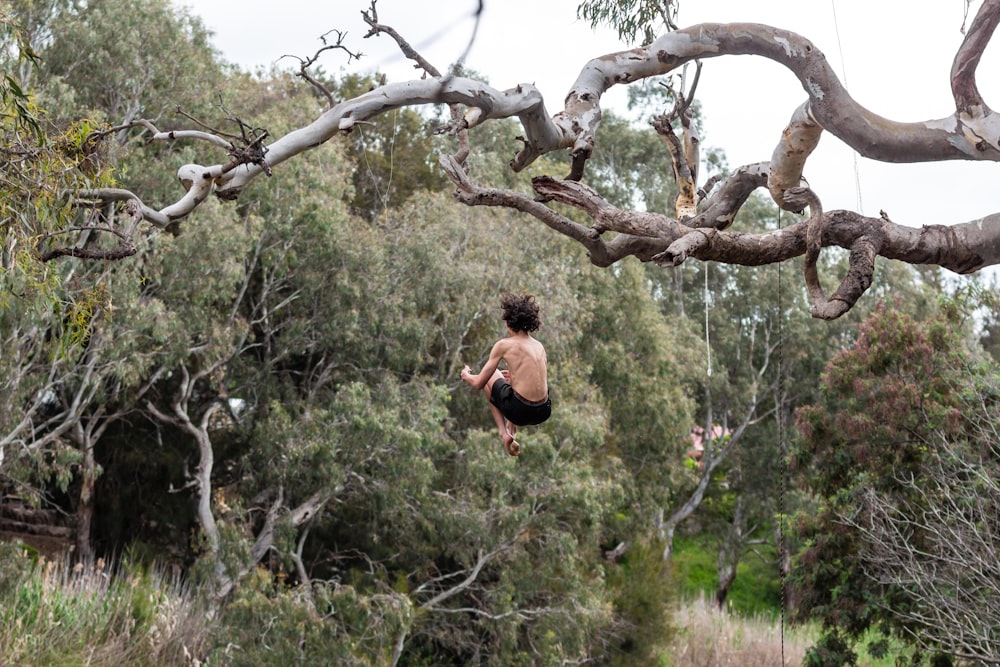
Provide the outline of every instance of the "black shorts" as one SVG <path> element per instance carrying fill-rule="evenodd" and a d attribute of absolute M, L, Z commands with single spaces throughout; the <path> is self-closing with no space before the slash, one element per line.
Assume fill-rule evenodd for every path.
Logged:
<path fill-rule="evenodd" d="M 551 397 L 547 398 L 543 403 L 534 405 L 525 402 L 517 396 L 509 382 L 499 378 L 493 384 L 490 398 L 490 402 L 497 407 L 507 420 L 518 426 L 537 425 L 547 420 L 551 414 Z"/>

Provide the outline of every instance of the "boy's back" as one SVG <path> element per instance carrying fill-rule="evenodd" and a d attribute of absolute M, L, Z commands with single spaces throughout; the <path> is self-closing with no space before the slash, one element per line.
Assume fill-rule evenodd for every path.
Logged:
<path fill-rule="evenodd" d="M 547 357 L 543 345 L 528 334 L 516 333 L 497 342 L 499 355 L 505 360 L 509 373 L 509 381 L 517 394 L 526 401 L 535 402 L 544 401 L 548 394 L 546 365 L 547 367 Z"/>

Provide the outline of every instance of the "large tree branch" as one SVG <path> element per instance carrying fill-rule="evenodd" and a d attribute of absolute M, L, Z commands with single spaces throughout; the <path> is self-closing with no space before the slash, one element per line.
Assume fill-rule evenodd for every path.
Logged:
<path fill-rule="evenodd" d="M 791 32 L 754 23 L 703 24 L 669 33 L 645 47 L 602 56 L 587 63 L 566 97 L 564 109 L 550 118 L 538 89 L 526 83 L 501 91 L 469 78 L 447 76 L 388 84 L 334 106 L 309 125 L 286 134 L 268 147 L 266 164 L 217 165 L 213 166 L 184 165 L 178 175 L 190 188 L 186 197 L 158 212 L 172 220 L 188 215 L 213 187 L 222 196 L 236 196 L 241 188 L 263 171 L 354 127 L 357 123 L 399 107 L 430 104 L 460 104 L 470 108 L 465 117 L 470 128 L 488 119 L 518 117 L 525 129 L 524 145 L 510 167 L 519 171 L 543 154 L 562 148 L 571 148 L 577 165 L 591 154 L 601 116 L 600 97 L 613 86 L 665 74 L 691 61 L 727 55 L 759 55 L 784 65 L 800 80 L 809 100 L 796 112 L 771 161 L 772 179 L 798 186 L 802 166 L 818 140 L 821 128 L 831 132 L 867 157 L 892 163 L 946 160 L 1000 160 L 1000 119 L 985 106 L 968 103 L 978 99 L 972 79 L 980 50 L 996 25 L 1000 0 L 986 0 L 956 60 L 955 95 L 967 104 L 947 118 L 914 123 L 893 122 L 869 111 L 850 97 L 821 53 L 808 39 Z M 780 202 L 781 186 L 771 190 Z"/>
<path fill-rule="evenodd" d="M 313 122 L 274 141 L 251 160 L 235 154 L 229 164 L 182 166 L 177 173 L 187 192 L 180 200 L 158 211 L 139 204 L 144 219 L 161 226 L 188 215 L 212 192 L 223 198 L 235 198 L 254 177 L 378 115 L 402 107 L 432 104 L 450 104 L 454 115 L 447 129 L 460 135 L 487 120 L 517 117 L 523 127 L 522 147 L 509 165 L 517 172 L 554 149 L 571 149 L 573 164 L 568 180 L 537 178 L 533 184 L 542 201 L 512 191 L 477 187 L 469 181 L 462 167 L 464 145 L 457 160 L 442 160 L 445 171 L 458 188 L 456 198 L 469 205 L 501 206 L 523 211 L 585 246 L 593 263 L 605 267 L 627 255 L 674 266 L 688 257 L 748 265 L 778 263 L 807 252 L 807 280 L 817 316 L 831 318 L 847 311 L 870 284 L 875 256 L 935 264 L 964 274 L 1000 262 L 1000 218 L 993 216 L 949 228 L 929 226 L 919 230 L 845 211 L 822 212 L 815 197 L 811 224 L 762 235 L 724 233 L 754 188 L 765 186 L 780 208 L 797 212 L 806 208 L 801 196 L 804 167 L 824 131 L 832 133 L 865 157 L 888 162 L 919 162 L 949 160 L 1000 160 L 1000 119 L 982 100 L 974 79 L 982 52 L 1000 21 L 1000 0 L 985 0 L 953 62 L 951 81 L 957 109 L 947 118 L 901 123 L 876 115 L 853 99 L 840 82 L 823 53 L 804 37 L 788 31 L 754 23 L 702 24 L 668 33 L 646 46 L 598 57 L 586 64 L 566 96 L 563 110 L 550 117 L 538 89 L 526 83 L 502 91 L 470 78 L 439 74 L 392 29 L 379 23 L 373 11 L 367 18 L 373 34 L 386 33 L 432 78 L 387 84 L 333 106 Z M 799 79 L 807 98 L 793 113 L 768 162 L 742 167 L 697 212 L 691 205 L 691 191 L 683 198 L 683 222 L 659 214 L 622 211 L 609 206 L 591 191 L 575 186 L 593 149 L 601 117 L 600 98 L 611 87 L 669 73 L 690 62 L 731 55 L 756 55 L 779 63 Z M 824 296 L 814 268 L 820 246 L 838 245 L 852 251 L 851 270 L 829 299 Z M 551 199 L 575 206 L 594 217 L 593 227 L 579 225 L 542 203 Z M 695 154 L 663 128 L 682 168 Z M 153 139 L 212 139 L 201 133 L 162 133 L 137 120 L 153 132 Z M 135 196 L 119 191 L 95 191 L 92 195 L 114 200 Z M 619 234 L 608 242 L 601 237 L 608 230 Z M 695 229 L 710 230 L 691 237 Z"/>
<path fill-rule="evenodd" d="M 957 111 L 973 114 L 981 109 L 988 113 L 988 108 L 982 99 L 975 79 L 975 75 L 983 53 L 1000 21 L 1000 4 L 986 1 L 974 19 L 953 62 L 951 73 L 951 85 Z"/>
<path fill-rule="evenodd" d="M 832 319 L 849 310 L 871 284 L 876 255 L 913 264 L 933 264 L 964 274 L 1000 262 L 1000 213 L 953 226 L 933 225 L 917 228 L 896 224 L 886 216 L 876 219 L 845 210 L 818 213 L 808 220 L 768 233 L 750 234 L 693 228 L 663 215 L 616 209 L 583 184 L 540 177 L 532 181 L 536 191 L 544 197 L 580 208 L 594 219 L 593 234 L 613 231 L 632 238 L 628 253 L 645 261 L 651 259 L 665 265 L 677 265 L 689 256 L 700 260 L 752 266 L 781 262 L 807 253 L 812 238 L 813 253 L 806 266 L 807 282 L 817 318 Z M 850 269 L 837 290 L 827 300 L 820 287 L 814 264 L 820 247 L 839 246 L 850 251 Z M 811 200 L 802 196 L 807 190 L 799 189 L 788 201 L 796 208 L 804 208 Z M 597 243 L 592 237 L 575 230 L 575 235 L 585 239 L 588 249 Z M 650 256 L 654 249 L 664 245 L 665 249 Z M 726 220 L 728 216 L 718 215 L 717 220 Z"/>
<path fill-rule="evenodd" d="M 895 123 L 867 110 L 850 97 L 819 50 L 810 41 L 794 33 L 758 24 L 700 24 L 667 34 L 647 46 L 595 58 L 584 67 L 567 96 L 563 110 L 549 119 L 538 90 L 526 83 L 503 92 L 468 78 L 450 76 L 388 84 L 335 106 L 309 125 L 286 135 L 269 146 L 267 164 L 272 166 L 321 143 L 369 118 L 403 106 L 444 103 L 467 105 L 469 128 L 490 118 L 519 117 L 526 133 L 523 148 L 511 165 L 517 171 L 544 153 L 571 147 L 575 158 L 590 156 L 601 117 L 600 97 L 613 86 L 668 73 L 688 62 L 726 55 L 759 55 L 784 65 L 800 80 L 808 97 L 807 106 L 795 115 L 835 134 L 865 156 L 891 162 L 911 162 L 956 159 L 1000 160 L 997 137 L 1000 121 L 988 108 L 961 109 L 948 118 L 915 123 Z M 956 60 L 955 82 L 970 81 L 978 62 L 977 53 L 996 25 L 1000 0 L 986 0 Z M 186 175 L 214 183 L 220 193 L 236 191 L 262 171 L 262 165 L 243 165 L 222 174 L 221 167 L 186 166 Z M 819 135 L 811 128 L 814 138 L 796 138 L 800 131 L 789 133 L 778 145 L 797 143 L 800 156 L 814 147 Z M 186 206 L 175 206 L 169 215 L 185 215 L 194 209 L 189 200 Z"/>
<path fill-rule="evenodd" d="M 669 73 L 687 62 L 728 55 L 755 55 L 767 58 L 784 66 L 799 79 L 808 98 L 808 114 L 819 126 L 836 135 L 866 157 L 889 162 L 917 162 L 956 159 L 1000 160 L 997 138 L 1000 121 L 988 108 L 967 114 L 960 111 L 943 119 L 912 123 L 895 122 L 873 113 L 851 98 L 829 65 L 823 53 L 808 40 L 792 32 L 760 24 L 744 23 L 723 24 L 705 23 L 669 33 L 645 47 L 603 56 L 587 64 L 568 95 L 565 113 L 573 112 L 581 120 L 599 113 L 599 99 L 613 85 Z M 971 30 L 963 53 L 970 64 L 975 64 L 970 55 L 976 43 L 981 46 L 997 23 L 992 13 L 998 11 L 998 0 L 985 0 L 977 20 L 989 15 Z M 587 141 L 579 137 L 577 143 Z"/>

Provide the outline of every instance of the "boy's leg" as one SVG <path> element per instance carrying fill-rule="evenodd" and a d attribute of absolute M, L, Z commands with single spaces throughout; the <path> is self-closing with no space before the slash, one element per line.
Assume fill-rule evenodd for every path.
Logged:
<path fill-rule="evenodd" d="M 484 388 L 489 408 L 496 424 L 503 444 L 508 453 L 513 456 L 519 456 L 521 451 L 520 445 L 515 439 L 516 429 L 516 425 L 509 424 L 501 412 L 490 400 L 493 384 L 499 379 L 505 379 L 498 369 L 493 375 Z"/>

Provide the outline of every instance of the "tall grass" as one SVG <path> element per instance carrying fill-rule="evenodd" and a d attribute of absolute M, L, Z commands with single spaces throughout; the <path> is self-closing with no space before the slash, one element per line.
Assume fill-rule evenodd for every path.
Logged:
<path fill-rule="evenodd" d="M 773 667 L 781 665 L 797 666 L 802 664 L 806 651 L 815 638 L 811 629 L 798 626 L 785 628 L 783 642 L 780 620 L 767 615 L 758 614 L 750 616 L 719 611 L 703 597 L 682 605 L 676 612 L 674 619 L 678 632 L 670 651 L 672 667 Z"/>
<path fill-rule="evenodd" d="M 161 572 L 125 567 L 110 568 L 100 561 L 91 567 L 69 567 L 65 562 L 47 561 L 17 545 L 0 545 L 0 665 L 71 667 L 87 665 L 96 667 L 128 665 L 136 667 L 197 666 L 208 645 L 211 629 L 204 606 L 180 583 Z"/>
<path fill-rule="evenodd" d="M 782 665 L 798 667 L 802 665 L 807 649 L 813 646 L 819 637 L 820 630 L 813 624 L 785 625 L 783 636 L 780 619 L 771 614 L 745 614 L 720 611 L 703 596 L 698 599 L 681 604 L 675 612 L 674 623 L 677 630 L 674 642 L 670 646 L 666 662 L 672 667 L 773 667 Z M 910 664 L 913 649 L 891 640 L 888 653 L 878 658 L 872 657 L 865 648 L 869 642 L 866 638 L 857 645 L 859 667 L 891 667 L 898 664 Z M 876 632 L 872 630 L 871 639 L 880 639 Z"/>

